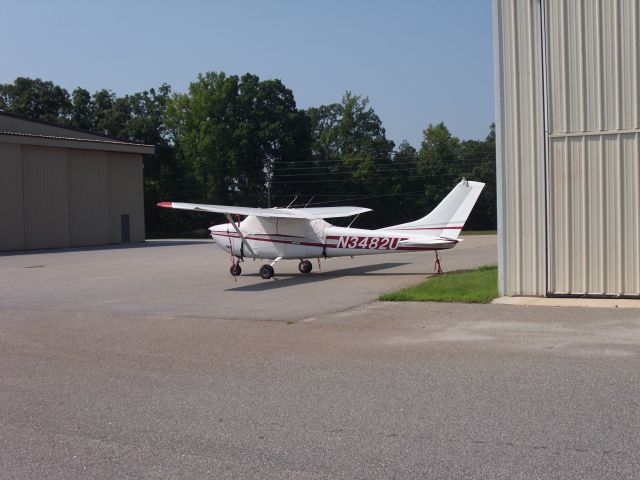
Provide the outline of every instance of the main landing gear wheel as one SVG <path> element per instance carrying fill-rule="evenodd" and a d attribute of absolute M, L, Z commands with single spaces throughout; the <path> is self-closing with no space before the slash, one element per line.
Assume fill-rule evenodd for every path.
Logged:
<path fill-rule="evenodd" d="M 308 260 L 301 260 L 298 266 L 300 272 L 306 274 L 311 272 L 312 270 L 312 263 Z"/>
<path fill-rule="evenodd" d="M 240 275 L 241 275 L 242 270 L 239 264 L 240 263 L 234 263 L 230 268 L 230 272 L 232 276 L 236 277 Z"/>
<path fill-rule="evenodd" d="M 273 277 L 274 275 L 274 270 L 272 266 L 267 264 L 265 264 L 260 268 L 259 273 L 262 279 L 269 279 Z"/>

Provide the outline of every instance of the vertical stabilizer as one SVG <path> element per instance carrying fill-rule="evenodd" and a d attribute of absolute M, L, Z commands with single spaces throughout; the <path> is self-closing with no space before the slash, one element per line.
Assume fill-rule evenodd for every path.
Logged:
<path fill-rule="evenodd" d="M 384 230 L 397 230 L 410 231 L 412 235 L 424 235 L 454 239 L 458 237 L 485 184 L 480 182 L 469 181 L 463 179 L 449 193 L 428 215 L 416 221 L 384 228 Z"/>

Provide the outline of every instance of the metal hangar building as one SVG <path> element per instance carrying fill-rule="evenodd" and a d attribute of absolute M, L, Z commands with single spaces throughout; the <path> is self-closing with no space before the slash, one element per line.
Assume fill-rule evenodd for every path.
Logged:
<path fill-rule="evenodd" d="M 636 0 L 585 1 L 580 0 L 494 0 L 494 62 L 496 97 L 499 286 L 502 295 L 625 297 L 640 298 L 640 3 Z"/>
<path fill-rule="evenodd" d="M 143 155 L 154 153 L 154 146 L 130 143 L 78 130 L 31 120 L 0 112 L 0 251 L 93 245 L 145 241 L 143 194 Z"/>

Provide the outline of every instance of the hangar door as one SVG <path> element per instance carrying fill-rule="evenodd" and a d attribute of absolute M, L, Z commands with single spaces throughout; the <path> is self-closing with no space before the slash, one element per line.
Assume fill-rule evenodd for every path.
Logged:
<path fill-rule="evenodd" d="M 638 47 L 640 7 L 634 0 L 620 0 L 608 2 L 584 2 L 580 0 L 544 0 L 543 26 L 545 47 L 547 126 L 547 243 L 547 295 L 580 295 L 630 297 L 640 297 L 640 77 L 640 52 Z"/>

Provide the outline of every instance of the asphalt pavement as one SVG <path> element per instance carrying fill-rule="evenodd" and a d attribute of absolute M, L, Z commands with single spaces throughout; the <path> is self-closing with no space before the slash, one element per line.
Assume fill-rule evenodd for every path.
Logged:
<path fill-rule="evenodd" d="M 304 278 L 293 263 L 281 267 L 278 279 L 265 282 L 253 273 L 234 282 L 210 254 L 209 244 L 159 243 L 154 247 L 95 249 L 0 256 L 0 478 L 243 478 L 332 479 L 336 478 L 611 479 L 640 478 L 640 317 L 636 310 L 418 303 L 398 304 L 373 301 L 379 291 L 420 280 L 432 266 L 432 259 L 400 255 L 379 258 L 382 264 L 401 263 L 381 269 L 372 259 L 323 262 L 323 271 Z M 495 239 L 488 237 L 446 254 L 444 268 L 458 269 L 495 262 Z"/>
<path fill-rule="evenodd" d="M 0 306 L 75 312 L 95 312 L 131 315 L 155 315 L 200 317 L 227 319 L 294 320 L 348 309 L 376 299 L 382 292 L 420 281 L 434 270 L 434 253 L 403 253 L 356 257 L 322 259 L 319 264 L 312 258 L 314 270 L 309 274 L 300 274 L 297 260 L 282 260 L 275 265 L 276 277 L 264 281 L 257 272 L 264 261 L 248 260 L 242 264 L 243 274 L 235 279 L 229 273 L 230 257 L 211 241 L 177 241 L 152 241 L 128 247 L 117 246 L 17 253 L 0 257 Z M 497 263 L 495 236 L 471 236 L 454 249 L 441 253 L 443 269 L 450 271 Z"/>

